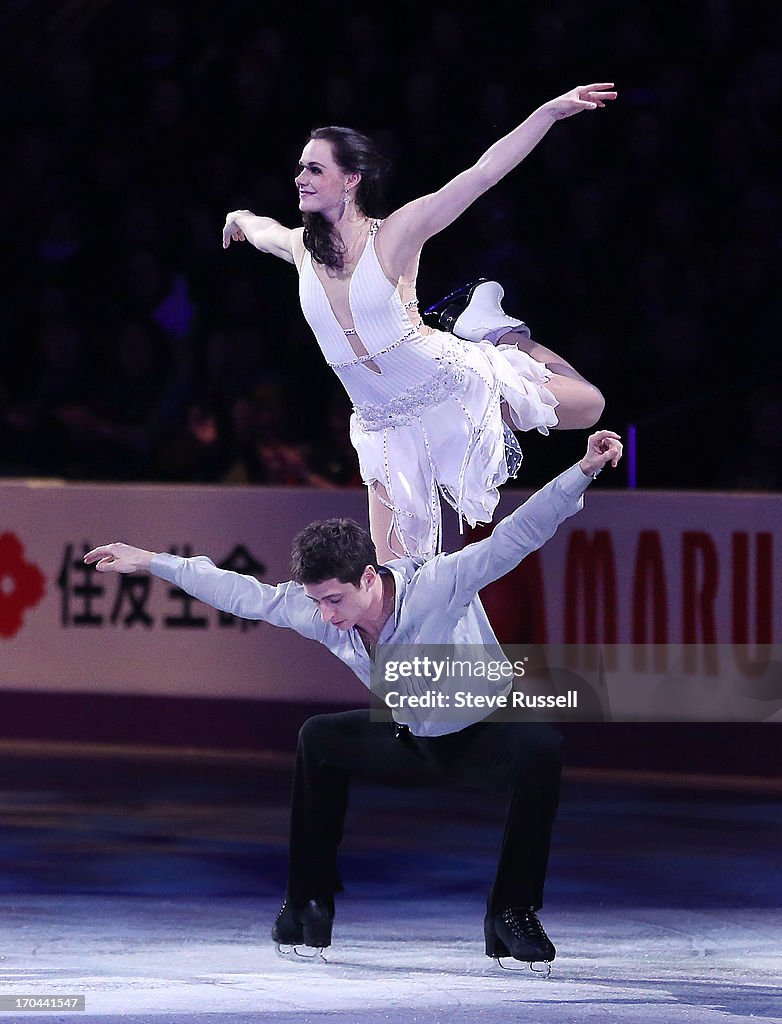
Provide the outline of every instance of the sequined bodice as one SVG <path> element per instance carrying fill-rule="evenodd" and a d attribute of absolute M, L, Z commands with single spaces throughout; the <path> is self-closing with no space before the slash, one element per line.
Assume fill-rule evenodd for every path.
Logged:
<path fill-rule="evenodd" d="M 346 331 L 337 320 L 322 283 L 316 275 L 309 252 L 305 252 L 300 275 L 299 293 L 303 312 L 328 363 L 342 382 L 364 427 L 371 430 L 408 421 L 426 405 L 434 404 L 458 389 L 464 378 L 457 339 L 441 332 L 424 335 L 413 325 L 396 288 L 384 274 L 374 249 L 378 222 L 375 223 L 349 281 L 348 300 L 354 327 Z"/>

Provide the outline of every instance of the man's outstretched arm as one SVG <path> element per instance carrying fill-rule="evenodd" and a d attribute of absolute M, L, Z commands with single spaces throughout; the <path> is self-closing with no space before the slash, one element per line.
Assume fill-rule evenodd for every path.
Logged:
<path fill-rule="evenodd" d="M 450 602 L 457 607 L 468 605 L 483 587 L 515 568 L 527 555 L 541 547 L 554 535 L 559 525 L 583 507 L 583 494 L 596 475 L 608 462 L 615 468 L 622 455 L 622 446 L 618 433 L 601 429 L 589 436 L 585 457 L 531 496 L 526 502 L 496 525 L 491 535 L 452 554 L 441 556 L 442 562 L 435 570 L 441 583 L 451 579 Z"/>
<path fill-rule="evenodd" d="M 86 564 L 94 564 L 97 571 L 107 573 L 149 572 L 178 586 L 192 596 L 215 608 L 243 618 L 262 620 L 278 626 L 292 628 L 305 636 L 317 637 L 323 626 L 312 604 L 304 595 L 300 585 L 292 582 L 271 585 L 259 582 L 254 577 L 219 568 L 206 556 L 185 557 L 150 551 L 120 542 L 97 546 L 83 557 Z"/>

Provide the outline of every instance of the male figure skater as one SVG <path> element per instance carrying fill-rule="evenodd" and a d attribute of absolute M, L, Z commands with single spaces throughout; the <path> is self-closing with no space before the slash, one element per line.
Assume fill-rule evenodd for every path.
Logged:
<path fill-rule="evenodd" d="M 278 945 L 325 947 L 331 942 L 335 894 L 343 889 L 336 862 L 352 777 L 383 784 L 425 784 L 437 780 L 474 785 L 506 793 L 509 801 L 496 876 L 488 898 L 484 925 L 487 956 L 550 964 L 556 953 L 535 912 L 542 907 L 551 831 L 558 803 L 560 768 L 560 736 L 545 723 L 486 720 L 486 707 L 469 709 L 440 721 L 394 712 L 395 721 L 376 720 L 368 709 L 312 717 L 300 730 L 292 797 L 289 876 L 286 897 L 271 933 Z M 589 436 L 585 458 L 551 481 L 495 526 L 491 535 L 458 551 L 426 560 L 401 558 L 379 566 L 370 534 L 351 520 L 333 519 L 308 525 L 294 540 L 291 581 L 274 586 L 215 566 L 205 555 L 187 558 L 114 543 L 93 548 L 83 559 L 101 572 L 150 571 L 210 605 L 239 616 L 288 627 L 327 646 L 368 685 L 377 649 L 387 644 L 498 645 L 478 595 L 481 588 L 514 568 L 526 555 L 545 544 L 563 521 L 581 509 L 585 490 L 606 463 L 616 466 L 623 452 L 618 434 L 604 429 Z"/>

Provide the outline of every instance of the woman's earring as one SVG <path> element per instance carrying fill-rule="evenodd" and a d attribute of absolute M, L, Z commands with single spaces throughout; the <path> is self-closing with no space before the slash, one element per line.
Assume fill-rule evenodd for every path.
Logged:
<path fill-rule="evenodd" d="M 346 186 L 345 185 L 344 194 L 344 199 L 343 201 L 346 206 L 351 200 L 348 187 Z"/>

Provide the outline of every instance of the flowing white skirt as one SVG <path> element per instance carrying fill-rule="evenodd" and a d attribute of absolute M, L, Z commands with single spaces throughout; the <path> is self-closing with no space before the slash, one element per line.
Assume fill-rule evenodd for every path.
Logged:
<path fill-rule="evenodd" d="M 350 437 L 358 455 L 362 479 L 393 513 L 388 543 L 397 554 L 427 559 L 441 548 L 441 495 L 469 525 L 490 522 L 499 499 L 498 487 L 517 471 L 521 456 L 516 440 L 503 423 L 501 403 L 505 403 L 514 430 L 526 431 L 535 429 L 544 434 L 559 421 L 554 411 L 558 401 L 546 386 L 552 377 L 549 369 L 511 344 L 495 347 L 488 341 L 473 343 L 448 337 L 466 371 L 459 387 L 450 395 L 422 409 L 415 418 L 377 429 L 364 429 L 355 412 L 351 418 Z"/>

